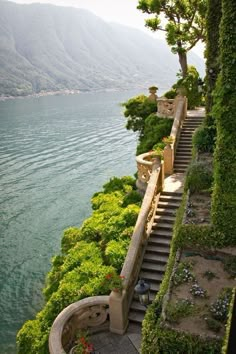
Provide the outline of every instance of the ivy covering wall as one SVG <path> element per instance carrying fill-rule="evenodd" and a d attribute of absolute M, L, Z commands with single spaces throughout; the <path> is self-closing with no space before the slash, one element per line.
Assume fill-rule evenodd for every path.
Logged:
<path fill-rule="evenodd" d="M 221 71 L 217 84 L 215 104 L 213 110 L 216 117 L 217 135 L 216 148 L 214 158 L 214 185 L 212 211 L 212 216 L 213 224 L 221 234 L 225 245 L 236 245 L 236 131 L 235 127 L 236 121 L 236 92 L 235 88 L 236 78 L 236 4 L 235 0 L 222 0 L 222 20 L 220 28 L 220 61 Z"/>

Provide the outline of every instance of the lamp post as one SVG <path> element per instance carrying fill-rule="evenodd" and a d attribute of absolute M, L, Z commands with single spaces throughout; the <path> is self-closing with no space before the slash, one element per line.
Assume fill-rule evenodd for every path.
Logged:
<path fill-rule="evenodd" d="M 142 279 L 140 279 L 134 289 L 136 294 L 139 296 L 139 300 L 140 304 L 146 307 L 150 302 L 149 298 L 150 296 L 150 284 L 146 282 Z"/>
<path fill-rule="evenodd" d="M 204 83 L 202 79 L 200 77 L 198 80 L 198 93 L 202 93 L 203 91 L 203 87 Z"/>

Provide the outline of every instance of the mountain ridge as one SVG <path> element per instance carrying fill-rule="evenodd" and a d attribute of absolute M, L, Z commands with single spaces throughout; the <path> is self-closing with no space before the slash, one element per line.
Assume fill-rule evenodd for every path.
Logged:
<path fill-rule="evenodd" d="M 178 58 L 172 54 L 166 44 L 154 38 L 135 28 L 107 22 L 85 9 L 77 9 L 70 7 L 59 7 L 49 4 L 18 4 L 4 0 L 0 0 L 0 96 L 21 96 L 35 94 L 42 92 L 67 90 L 88 91 L 139 88 L 143 88 L 154 83 L 167 88 L 176 81 L 176 73 L 179 69 Z M 203 60 L 192 54 L 191 64 L 197 65 L 203 73 L 204 67 Z"/>

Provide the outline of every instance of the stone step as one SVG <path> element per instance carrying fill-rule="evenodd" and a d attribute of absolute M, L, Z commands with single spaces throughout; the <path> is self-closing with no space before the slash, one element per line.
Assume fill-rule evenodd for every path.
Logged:
<path fill-rule="evenodd" d="M 154 222 L 152 225 L 152 229 L 157 229 L 157 228 L 161 230 L 165 230 L 169 231 L 167 230 L 172 231 L 173 229 L 173 223 L 163 222 Z"/>
<path fill-rule="evenodd" d="M 182 193 L 178 192 L 174 192 L 162 191 L 161 194 L 163 196 L 171 196 L 176 197 L 174 196 L 182 198 Z"/>
<path fill-rule="evenodd" d="M 176 209 L 178 208 L 180 204 L 179 203 L 175 203 L 171 201 L 161 201 L 159 200 L 158 206 L 158 210 L 160 208 L 167 208 Z"/>
<path fill-rule="evenodd" d="M 161 283 L 162 279 L 163 279 L 163 275 L 164 273 L 155 272 L 145 271 L 141 271 L 139 275 L 140 278 L 145 280 L 150 283 L 151 281 L 153 282 L 157 282 Z"/>
<path fill-rule="evenodd" d="M 175 217 L 166 215 L 167 216 L 163 215 L 155 215 L 154 218 L 154 223 L 167 222 L 173 224 L 174 224 L 175 220 Z"/>
<path fill-rule="evenodd" d="M 191 161 L 191 156 L 187 156 L 186 155 L 182 156 L 178 156 L 178 160 L 177 157 L 175 158 L 175 162 L 179 161 L 177 160 L 184 161 Z"/>
<path fill-rule="evenodd" d="M 174 216 L 175 218 L 176 214 L 176 210 L 174 209 L 168 209 L 164 207 L 158 207 L 156 210 L 156 215 L 169 216 Z"/>
<path fill-rule="evenodd" d="M 166 268 L 166 264 L 160 263 L 155 263 L 143 262 L 141 268 L 142 270 L 146 271 L 159 272 L 163 273 L 164 272 Z"/>
<path fill-rule="evenodd" d="M 159 236 L 153 237 L 152 235 L 151 240 L 149 240 L 148 246 L 152 247 L 153 249 L 154 245 L 157 251 L 162 250 L 163 247 L 169 248 L 171 242 L 172 236 L 168 238 L 169 237 L 157 237 Z"/>
<path fill-rule="evenodd" d="M 187 163 L 174 163 L 174 169 L 177 168 L 181 168 L 179 169 L 186 168 L 187 168 L 189 164 Z"/>
<path fill-rule="evenodd" d="M 187 168 L 183 169 L 185 168 L 177 168 L 175 169 L 174 167 L 174 173 L 185 173 Z"/>
<path fill-rule="evenodd" d="M 171 238 L 173 233 L 173 230 L 166 230 L 155 228 L 157 229 L 153 228 L 152 227 L 149 240 L 151 240 L 152 237 L 164 237 Z"/>
<path fill-rule="evenodd" d="M 143 305 L 141 305 L 139 301 L 135 300 L 133 300 L 131 304 L 130 309 L 131 311 L 135 311 L 143 313 L 147 310 L 146 309 Z"/>
<path fill-rule="evenodd" d="M 167 245 L 159 244 L 156 246 L 157 245 L 153 242 L 152 244 L 150 240 L 149 240 L 148 244 L 146 248 L 146 254 L 151 253 L 156 255 L 156 259 L 158 260 L 159 255 L 169 255 L 170 249 L 170 245 Z"/>
<path fill-rule="evenodd" d="M 164 255 L 162 254 L 158 255 L 158 258 L 156 254 L 151 253 L 147 252 L 148 253 L 145 253 L 143 260 L 143 262 L 150 263 L 154 263 L 161 264 L 159 263 L 166 264 L 168 260 L 168 255 L 164 254 Z"/>
<path fill-rule="evenodd" d="M 180 202 L 182 200 L 182 196 L 180 195 L 168 195 L 163 193 L 165 192 L 162 192 L 159 198 L 159 202 L 160 200 L 163 201 L 167 201 Z"/>
<path fill-rule="evenodd" d="M 129 317 L 128 315 L 129 321 L 141 324 L 144 318 L 145 312 L 142 313 L 131 310 L 129 313 Z"/>

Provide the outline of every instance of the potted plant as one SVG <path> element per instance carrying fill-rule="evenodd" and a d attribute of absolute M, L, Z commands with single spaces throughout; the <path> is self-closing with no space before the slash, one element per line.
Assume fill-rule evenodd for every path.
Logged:
<path fill-rule="evenodd" d="M 75 344 L 71 349 L 69 353 L 70 354 L 93 354 L 94 352 L 94 348 L 92 344 L 88 342 L 88 333 L 83 331 L 79 331 L 79 332 L 76 337 L 77 337 Z"/>
<path fill-rule="evenodd" d="M 120 292 L 122 291 L 123 287 L 123 282 L 125 278 L 124 276 L 118 275 L 115 273 L 110 273 L 105 276 L 105 282 L 108 286 L 108 287 L 111 291 Z"/>
<path fill-rule="evenodd" d="M 174 142 L 174 138 L 171 136 L 165 136 L 167 137 L 163 137 L 162 141 L 166 146 L 172 144 Z"/>
<path fill-rule="evenodd" d="M 154 93 L 155 94 L 158 89 L 159 88 L 155 86 L 151 86 L 150 88 L 149 86 L 149 91 L 150 93 Z"/>
<path fill-rule="evenodd" d="M 158 159 L 160 162 L 163 158 L 163 152 L 164 154 L 163 148 L 162 148 L 158 146 L 156 147 L 154 146 L 153 150 L 151 152 L 151 158 L 154 159 Z"/>

